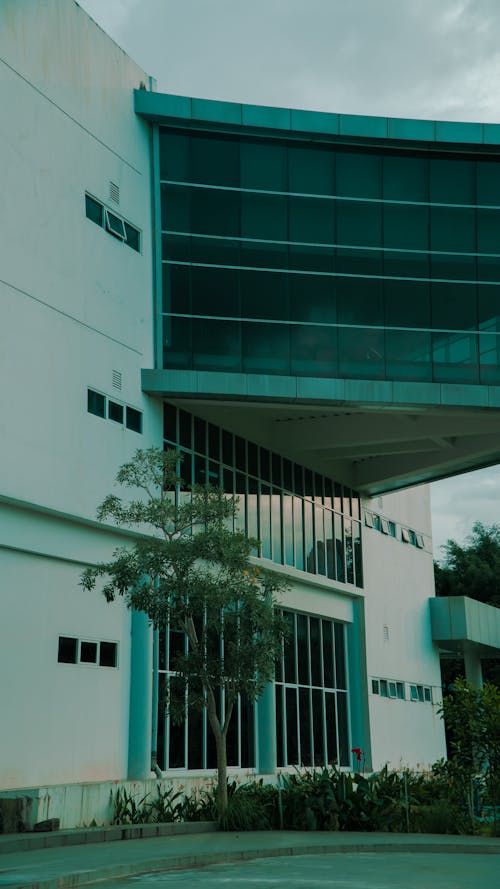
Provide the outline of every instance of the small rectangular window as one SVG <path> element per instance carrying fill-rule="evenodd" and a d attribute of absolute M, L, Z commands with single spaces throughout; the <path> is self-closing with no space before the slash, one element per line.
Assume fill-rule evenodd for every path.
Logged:
<path fill-rule="evenodd" d="M 80 646 L 80 663 L 90 663 L 97 664 L 97 642 L 81 641 Z"/>
<path fill-rule="evenodd" d="M 381 529 L 381 523 L 380 516 L 376 514 L 373 514 L 373 527 L 378 531 L 382 530 Z"/>
<path fill-rule="evenodd" d="M 410 529 L 408 532 L 410 540 L 410 543 L 415 546 L 416 546 L 416 535 L 414 531 Z"/>
<path fill-rule="evenodd" d="M 105 207 L 105 216 L 106 230 L 124 242 L 126 238 L 124 223 L 124 220 L 114 214 Z"/>
<path fill-rule="evenodd" d="M 113 401 L 109 400 L 108 403 L 108 418 L 118 423 L 123 424 L 124 409 L 122 405 Z"/>
<path fill-rule="evenodd" d="M 103 226 L 103 205 L 88 195 L 86 193 L 85 197 L 86 217 L 101 227 Z"/>
<path fill-rule="evenodd" d="M 396 536 L 396 526 L 394 522 L 390 521 L 389 522 L 389 533 L 394 539 Z"/>
<path fill-rule="evenodd" d="M 142 413 L 134 408 L 127 406 L 126 411 L 126 427 L 129 429 L 138 433 L 142 433 Z"/>
<path fill-rule="evenodd" d="M 407 543 L 411 543 L 410 533 L 409 532 L 406 528 L 402 528 L 401 531 L 401 537 L 402 541 Z"/>
<path fill-rule="evenodd" d="M 106 401 L 105 396 L 88 388 L 88 412 L 102 418 L 105 418 L 105 411 Z"/>
<path fill-rule="evenodd" d="M 71 637 L 59 637 L 58 644 L 58 662 L 63 663 L 68 663 L 77 664 L 77 653 L 78 639 Z"/>
<path fill-rule="evenodd" d="M 140 253 L 140 234 L 139 230 L 125 221 L 124 220 L 125 237 L 125 241 L 127 245 L 136 251 Z"/>
<path fill-rule="evenodd" d="M 382 533 L 387 534 L 389 534 L 389 523 L 387 519 L 385 518 L 381 518 L 381 529 Z"/>
<path fill-rule="evenodd" d="M 424 695 L 423 688 L 420 684 L 417 687 L 417 695 L 419 703 L 424 701 Z"/>
<path fill-rule="evenodd" d="M 394 698 L 396 698 L 397 694 L 396 689 L 396 683 L 394 682 L 389 682 L 389 697 Z"/>
<path fill-rule="evenodd" d="M 431 688 L 425 686 L 423 690 L 424 694 L 424 701 L 427 702 L 432 702 L 432 693 Z"/>
<path fill-rule="evenodd" d="M 410 697 L 411 701 L 418 701 L 418 697 L 417 688 L 415 685 L 410 685 Z"/>
<path fill-rule="evenodd" d="M 380 695 L 384 697 L 388 697 L 388 685 L 386 680 L 380 680 Z"/>
<path fill-rule="evenodd" d="M 379 693 L 379 681 L 375 679 L 372 679 L 372 693 L 378 695 Z"/>
<path fill-rule="evenodd" d="M 373 518 L 371 513 L 365 512 L 365 525 L 368 527 L 373 528 Z"/>
<path fill-rule="evenodd" d="M 416 536 L 416 546 L 419 548 L 424 548 L 424 542 L 423 535 L 419 533 L 418 533 L 414 536 Z"/>
<path fill-rule="evenodd" d="M 101 641 L 99 653 L 99 662 L 100 666 L 109 667 L 113 668 L 117 666 L 117 643 L 111 642 Z"/>
<path fill-rule="evenodd" d="M 405 698 L 405 687 L 403 682 L 396 682 L 397 697 L 400 699 L 404 700 Z"/>

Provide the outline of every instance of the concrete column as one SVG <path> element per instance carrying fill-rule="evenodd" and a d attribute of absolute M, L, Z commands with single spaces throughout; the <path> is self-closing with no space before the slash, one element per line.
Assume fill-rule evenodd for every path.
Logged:
<path fill-rule="evenodd" d="M 467 681 L 476 688 L 482 688 L 483 684 L 483 679 L 481 661 L 480 656 L 474 648 L 467 647 L 464 651 L 464 656 L 465 676 Z"/>
<path fill-rule="evenodd" d="M 150 777 L 151 771 L 152 692 L 152 631 L 147 617 L 144 613 L 133 610 L 131 614 L 131 648 L 130 681 L 129 738 L 128 769 L 128 778 L 132 780 Z"/>
<path fill-rule="evenodd" d="M 257 702 L 258 740 L 258 760 L 256 764 L 258 774 L 276 774 L 277 768 L 276 733 L 276 700 L 275 685 L 273 681 L 266 688 L 263 694 Z"/>
<path fill-rule="evenodd" d="M 364 600 L 356 598 L 353 602 L 353 623 L 347 627 L 348 660 L 349 680 L 349 700 L 351 739 L 351 746 L 360 748 L 363 752 L 364 767 L 368 772 L 372 767 L 372 758 L 368 701 L 368 691 L 365 632 L 365 617 Z M 359 764 L 354 760 L 350 767 L 359 768 Z"/>

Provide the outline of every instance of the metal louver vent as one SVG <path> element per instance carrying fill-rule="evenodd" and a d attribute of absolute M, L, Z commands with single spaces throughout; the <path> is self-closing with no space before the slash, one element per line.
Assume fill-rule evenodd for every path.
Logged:
<path fill-rule="evenodd" d="M 120 190 L 119 186 L 115 183 L 110 181 L 109 184 L 109 198 L 117 204 L 119 204 L 120 199 Z"/>
<path fill-rule="evenodd" d="M 114 389 L 121 390 L 122 388 L 122 373 L 116 370 L 112 370 L 112 385 Z"/>
<path fill-rule="evenodd" d="M 384 641 L 389 641 L 389 629 L 388 625 L 384 625 L 383 628 L 383 637 Z"/>

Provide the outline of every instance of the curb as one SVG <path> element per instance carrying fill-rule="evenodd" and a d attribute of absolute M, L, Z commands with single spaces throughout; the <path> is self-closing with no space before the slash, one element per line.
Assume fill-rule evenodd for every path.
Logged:
<path fill-rule="evenodd" d="M 163 858 L 148 859 L 127 864 L 115 864 L 88 871 L 80 871 L 37 881 L 17 882 L 10 882 L 4 878 L 1 882 L 5 889 L 71 889 L 104 880 L 179 869 L 196 868 L 215 864 L 256 859 L 307 855 L 377 853 L 386 853 L 393 852 L 419 854 L 437 854 L 441 853 L 468 854 L 500 854 L 500 845 L 478 844 L 474 846 L 464 843 L 450 843 L 445 841 L 441 843 L 362 843 L 335 845 L 288 846 L 268 849 L 235 849 L 216 853 L 170 856 Z"/>
<path fill-rule="evenodd" d="M 72 829 L 41 833 L 27 833 L 8 835 L 0 835 L 0 861 L 3 854 L 34 851 L 42 849 L 101 843 L 106 843 L 118 841 L 181 835 L 187 835 L 218 831 L 218 822 L 183 822 L 177 823 L 143 824 L 137 825 L 118 825 L 107 827 L 88 828 L 77 830 Z"/>

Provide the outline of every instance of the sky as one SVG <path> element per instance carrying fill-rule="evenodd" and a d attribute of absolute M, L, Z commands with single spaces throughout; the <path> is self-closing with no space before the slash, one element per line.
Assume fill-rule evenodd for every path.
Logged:
<path fill-rule="evenodd" d="M 157 79 L 158 91 L 215 99 L 356 114 L 500 122 L 500 0 L 78 0 L 79 4 L 149 74 Z M 500 466 L 432 484 L 434 551 L 438 559 L 448 538 L 462 542 L 477 519 L 488 525 L 500 521 Z"/>

